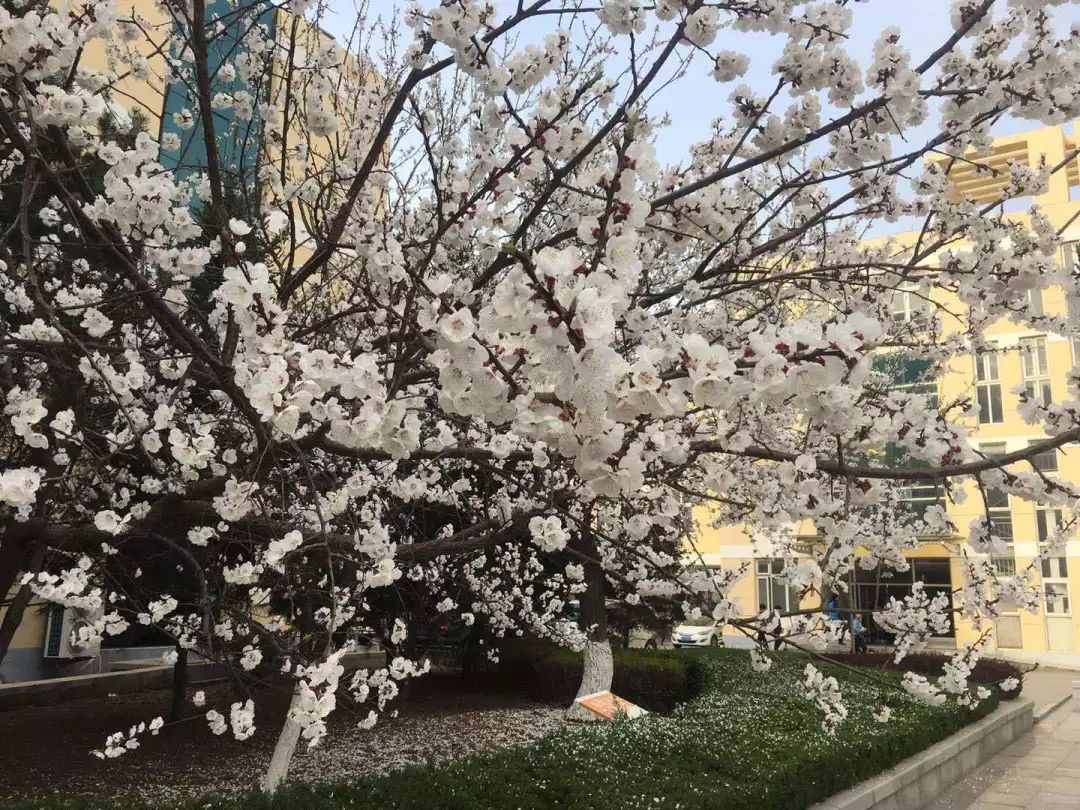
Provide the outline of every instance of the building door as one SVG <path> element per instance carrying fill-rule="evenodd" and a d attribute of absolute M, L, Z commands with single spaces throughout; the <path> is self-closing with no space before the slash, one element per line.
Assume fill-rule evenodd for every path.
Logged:
<path fill-rule="evenodd" d="M 932 599 L 940 593 L 950 595 L 952 590 L 950 566 L 947 558 L 922 558 L 912 560 L 908 571 L 900 572 L 881 567 L 867 571 L 857 565 L 854 572 L 852 593 L 853 609 L 866 612 L 864 622 L 868 627 L 871 643 L 888 643 L 892 638 L 874 623 L 870 612 L 886 607 L 891 597 L 901 601 L 912 594 L 914 582 L 923 582 L 926 595 Z M 948 612 L 949 627 L 944 636 L 955 637 L 953 614 Z"/>
<path fill-rule="evenodd" d="M 1002 602 L 1001 606 L 1001 615 L 995 623 L 995 632 L 998 649 L 1022 649 L 1023 645 L 1022 625 L 1019 606 L 1013 603 Z M 995 557 L 991 560 L 995 565 L 999 577 L 1016 576 L 1016 564 L 1011 547 L 1007 557 Z"/>
<path fill-rule="evenodd" d="M 912 567 L 913 581 L 923 582 L 925 593 L 932 599 L 943 593 L 948 599 L 951 606 L 952 585 L 949 559 L 918 559 L 912 560 Z M 955 638 L 954 613 L 950 610 L 947 614 L 949 629 L 945 632 L 946 637 Z"/>
<path fill-rule="evenodd" d="M 1047 616 L 1046 622 L 1047 630 L 1048 649 L 1052 652 L 1064 652 L 1069 653 L 1074 652 L 1073 624 L 1071 617 Z"/>
<path fill-rule="evenodd" d="M 1075 649 L 1068 581 L 1064 570 L 1060 570 L 1065 566 L 1065 558 L 1052 558 L 1043 562 L 1044 569 L 1043 590 L 1048 651 L 1072 653 Z M 1046 574 L 1056 575 L 1055 579 L 1048 578 Z"/>
<path fill-rule="evenodd" d="M 1063 652 L 1070 653 L 1074 651 L 1074 638 L 1068 575 L 1068 562 L 1065 556 L 1047 556 L 1040 560 L 1045 613 L 1047 648 L 1050 652 Z M 1062 523 L 1061 511 L 1040 506 L 1037 511 L 1037 528 L 1041 551 L 1045 553 L 1047 549 L 1043 544 L 1047 543 L 1053 533 Z M 1052 462 L 1052 470 L 1057 468 L 1056 455 Z"/>

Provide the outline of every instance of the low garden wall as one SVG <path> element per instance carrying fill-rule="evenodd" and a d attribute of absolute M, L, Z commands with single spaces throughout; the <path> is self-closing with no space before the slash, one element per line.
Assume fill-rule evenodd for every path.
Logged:
<path fill-rule="evenodd" d="M 926 806 L 939 796 L 944 789 L 957 782 L 1032 728 L 1033 722 L 1033 703 L 1029 699 L 1001 705 L 988 716 L 957 732 L 947 739 L 905 760 L 893 768 L 813 806 L 812 810 L 917 810 Z"/>

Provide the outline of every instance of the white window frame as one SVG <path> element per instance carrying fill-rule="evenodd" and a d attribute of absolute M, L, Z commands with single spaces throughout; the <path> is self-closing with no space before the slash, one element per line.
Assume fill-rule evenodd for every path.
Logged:
<path fill-rule="evenodd" d="M 894 290 L 890 304 L 889 315 L 892 323 L 909 323 L 923 319 L 929 311 L 931 303 L 928 299 L 928 291 L 916 284 L 906 283 Z"/>
<path fill-rule="evenodd" d="M 1069 591 L 1069 585 L 1067 579 L 1043 579 L 1042 595 L 1044 604 L 1044 609 L 1047 616 L 1060 617 L 1072 617 L 1072 611 L 1071 599 Z M 1061 596 L 1055 597 L 1054 604 L 1059 599 L 1064 599 L 1063 606 L 1064 610 L 1060 611 L 1055 610 L 1051 610 L 1051 600 L 1047 597 L 1052 587 L 1056 592 L 1065 591 Z"/>
<path fill-rule="evenodd" d="M 1064 525 L 1063 510 L 1056 507 L 1037 504 L 1036 509 L 1036 535 L 1040 545 L 1045 544 L 1049 535 L 1059 528 Z"/>
<path fill-rule="evenodd" d="M 1001 424 L 1004 420 L 1002 393 L 998 352 L 995 348 L 984 352 L 979 352 L 974 355 L 977 416 L 979 424 Z M 979 401 L 979 395 L 981 391 L 986 391 L 985 396 L 988 404 L 989 418 L 984 419 L 983 409 Z M 995 390 L 997 395 L 997 413 L 994 412 L 994 395 Z"/>
<path fill-rule="evenodd" d="M 1030 462 L 1033 468 L 1044 473 L 1055 473 L 1059 472 L 1059 461 L 1056 447 L 1031 457 Z M 1053 466 L 1040 466 L 1035 460 L 1041 457 L 1053 458 Z M 1042 441 L 1042 439 L 1028 441 L 1029 447 Z"/>
<path fill-rule="evenodd" d="M 1009 535 L 1007 542 L 1008 554 L 1000 556 L 995 556 L 991 558 L 998 570 L 999 576 L 1011 576 L 1016 574 L 1016 566 L 1014 546 L 1015 532 L 1011 510 L 1011 499 L 1007 491 L 1001 490 L 1005 497 L 1005 506 L 993 506 L 988 503 L 986 508 L 991 520 L 990 530 L 993 532 L 995 518 L 1001 521 L 1008 521 Z M 1004 455 L 1007 450 L 1006 444 L 1001 442 L 982 444 L 979 449 L 988 457 Z"/>
<path fill-rule="evenodd" d="M 756 558 L 755 563 L 755 586 L 757 590 L 758 605 L 765 604 L 767 609 L 774 609 L 778 606 L 773 604 L 773 581 L 780 579 L 784 561 L 780 558 Z M 799 595 L 797 591 L 785 582 L 778 583 L 784 590 L 786 605 L 779 606 L 781 610 L 785 612 L 799 608 Z M 763 589 L 762 585 L 763 579 L 767 583 Z M 780 568 L 780 572 L 773 569 Z M 761 570 L 764 565 L 765 571 Z"/>
<path fill-rule="evenodd" d="M 1023 379 L 1024 385 L 1028 398 L 1043 406 L 1053 402 L 1051 386 L 1046 335 L 1021 338 L 1020 343 L 1020 349 Z"/>
<path fill-rule="evenodd" d="M 1044 581 L 1068 581 L 1068 570 L 1067 557 L 1063 556 L 1043 557 L 1041 553 L 1050 534 L 1064 523 L 1063 509 L 1037 504 L 1036 509 L 1036 532 L 1040 554 L 1040 572 Z"/>
<path fill-rule="evenodd" d="M 1080 242 L 1074 241 L 1062 244 L 1063 254 L 1063 265 L 1068 270 L 1074 270 L 1080 262 Z"/>
<path fill-rule="evenodd" d="M 1043 316 L 1045 313 L 1043 297 L 1043 291 L 1040 287 L 1027 290 L 1027 299 L 1029 307 L 1033 316 Z"/>
<path fill-rule="evenodd" d="M 1062 243 L 1063 257 L 1063 264 L 1067 271 L 1076 271 L 1080 264 L 1080 242 Z M 1080 300 L 1072 296 L 1067 296 L 1067 313 L 1074 324 L 1080 318 Z M 1070 337 L 1073 367 L 1080 365 L 1080 337 Z"/>

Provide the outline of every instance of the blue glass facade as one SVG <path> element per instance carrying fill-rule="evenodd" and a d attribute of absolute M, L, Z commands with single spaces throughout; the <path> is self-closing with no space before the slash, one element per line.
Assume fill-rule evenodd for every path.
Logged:
<path fill-rule="evenodd" d="M 240 51 L 242 42 L 255 25 L 265 27 L 270 36 L 274 35 L 276 9 L 269 3 L 249 3 L 235 7 L 225 0 L 208 0 L 206 7 L 209 70 L 211 77 L 211 95 L 245 91 L 253 97 L 256 109 L 250 120 L 243 120 L 230 108 L 213 110 L 216 145 L 225 179 L 236 188 L 253 183 L 261 139 L 261 127 L 256 106 L 265 92 L 265 87 L 242 81 L 238 76 L 227 81 L 219 73 L 223 64 L 232 62 Z M 184 70 L 168 86 L 165 95 L 160 134 L 174 133 L 180 138 L 180 149 L 170 151 L 161 149 L 161 162 L 164 167 L 175 171 L 178 178 L 205 172 L 207 164 L 207 148 L 202 124 L 199 118 L 199 107 L 193 71 Z M 173 115 L 186 109 L 195 116 L 193 127 L 181 129 Z M 178 57 L 180 53 L 174 49 L 173 56 Z"/>

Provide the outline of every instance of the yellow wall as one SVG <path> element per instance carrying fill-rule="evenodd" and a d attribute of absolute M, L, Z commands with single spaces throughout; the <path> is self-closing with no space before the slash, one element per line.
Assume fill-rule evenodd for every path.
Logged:
<path fill-rule="evenodd" d="M 42 656 L 46 627 L 46 605 L 35 600 L 26 610 L 16 631 L 4 660 L 0 665 L 0 683 L 41 677 L 46 670 Z M 5 613 L 5 608 L 0 608 L 0 622 Z M 19 588 L 15 588 L 8 596 L 13 598 Z"/>
<path fill-rule="evenodd" d="M 26 610 L 22 621 L 16 631 L 11 644 L 11 649 L 19 649 L 31 647 L 41 647 L 44 637 L 46 622 L 45 603 L 34 600 Z M 14 597 L 19 589 L 15 587 L 9 596 Z M 0 620 L 4 614 L 0 612 Z"/>
<path fill-rule="evenodd" d="M 164 55 L 172 25 L 172 19 L 160 9 L 157 3 L 146 0 L 119 0 L 116 11 L 119 25 L 126 25 L 127 20 L 137 19 L 142 30 L 138 37 L 120 49 L 115 45 L 109 46 L 101 39 L 91 40 L 84 50 L 79 63 L 81 67 L 104 74 L 114 69 L 120 80 L 111 88 L 114 102 L 129 110 L 137 109 L 147 117 L 149 132 L 157 134 L 164 101 L 165 71 L 166 67 Z M 137 76 L 128 60 L 129 55 L 134 60 L 142 59 L 146 61 L 145 73 Z"/>
<path fill-rule="evenodd" d="M 962 420 L 977 444 L 1006 442 L 1008 452 L 1026 446 L 1029 441 L 1046 437 L 1038 425 L 1026 425 L 1017 412 L 1018 398 L 1011 390 L 1024 382 L 1018 343 L 1022 337 L 1041 335 L 1047 338 L 1047 355 L 1053 402 L 1069 399 L 1065 377 L 1075 364 L 1069 339 L 1042 332 L 1006 319 L 989 326 L 985 335 L 997 343 L 1003 417 L 1002 423 L 980 425 L 975 417 Z M 706 509 L 696 511 L 699 533 L 695 545 L 707 564 L 735 568 L 749 560 L 772 556 L 768 547 L 752 548 L 750 537 L 742 526 L 709 527 L 712 516 Z M 996 140 L 992 165 L 1004 164 L 1008 160 L 1027 160 L 1033 167 L 1043 158 L 1048 166 L 1060 162 L 1074 147 L 1073 139 L 1060 127 L 1051 127 Z M 1047 193 L 1031 200 L 1059 230 L 1080 210 L 1080 161 L 1075 161 L 1051 180 Z M 1036 513 L 1034 504 L 1011 498 L 1011 510 L 1017 571 L 1029 566 L 1037 553 Z M 963 395 L 975 399 L 975 366 L 973 357 L 956 357 L 938 382 L 941 402 L 951 401 Z M 1069 541 L 1066 552 L 1074 653 L 1080 654 L 1080 551 L 1080 541 Z M 1048 651 L 1047 622 L 1043 604 L 1036 613 L 1020 613 L 1023 652 Z M 973 481 L 961 487 L 968 497 L 962 504 L 947 503 L 947 510 L 963 536 L 971 522 L 984 513 Z M 950 558 L 953 587 L 963 581 L 960 548 L 967 545 L 961 542 L 926 543 L 910 557 Z M 961 178 L 964 192 L 983 202 L 994 199 L 1001 181 L 985 176 L 969 174 Z M 1058 451 L 1058 477 L 1080 486 L 1080 446 L 1068 446 Z M 753 566 L 731 592 L 744 608 L 743 615 L 756 612 L 759 600 Z M 1043 305 L 1046 315 L 1068 315 L 1065 297 L 1061 289 L 1053 288 L 1043 292 Z M 957 644 L 973 641 L 978 635 L 967 620 L 957 621 Z M 962 318 L 967 311 L 955 298 L 949 300 L 935 291 L 934 300 Z M 1062 244 L 1080 240 L 1080 217 L 1062 232 Z M 963 329 L 960 318 L 944 319 L 944 330 L 951 334 Z M 902 246 L 916 238 L 916 233 L 891 237 Z M 1029 218 L 1023 214 L 1008 214 L 1008 218 L 1025 224 Z M 814 533 L 803 525 L 792 528 L 798 536 Z M 1037 560 L 1035 580 L 1042 586 Z M 810 607 L 815 600 L 804 600 L 803 607 Z"/>

